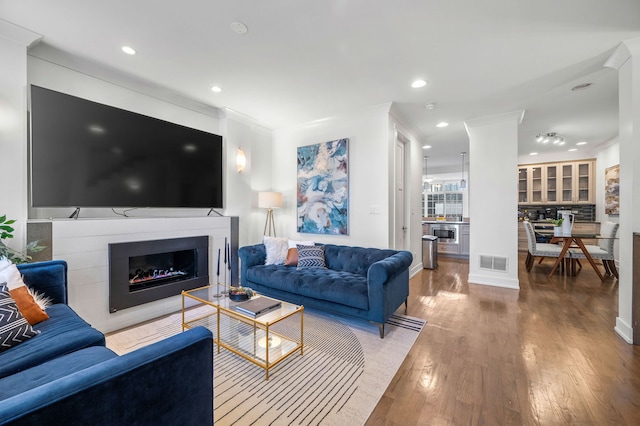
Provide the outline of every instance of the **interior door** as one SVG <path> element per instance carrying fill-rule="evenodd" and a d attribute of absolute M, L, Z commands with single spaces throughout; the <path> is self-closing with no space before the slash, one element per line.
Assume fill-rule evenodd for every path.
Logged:
<path fill-rule="evenodd" d="M 405 142 L 402 140 L 403 136 L 399 134 L 396 140 L 395 173 L 395 181 L 394 185 L 395 189 L 395 219 L 394 228 L 395 250 L 404 250 L 406 247 L 406 232 L 407 230 L 405 214 L 406 197 L 405 190 Z"/>

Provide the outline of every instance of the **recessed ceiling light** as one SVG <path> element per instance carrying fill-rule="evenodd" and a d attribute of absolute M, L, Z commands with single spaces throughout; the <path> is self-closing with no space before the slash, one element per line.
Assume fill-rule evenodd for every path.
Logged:
<path fill-rule="evenodd" d="M 216 93 L 219 93 L 223 90 L 218 86 L 214 86 L 210 88 L 212 89 L 211 90 Z"/>
<path fill-rule="evenodd" d="M 429 145 L 425 145 L 421 147 L 424 149 L 429 149 L 433 146 Z"/>
<path fill-rule="evenodd" d="M 236 33 L 242 35 L 242 34 L 246 34 L 248 32 L 248 28 L 244 23 L 237 21 L 235 21 L 231 23 L 231 29 Z"/>
<path fill-rule="evenodd" d="M 410 85 L 414 88 L 419 88 L 423 87 L 427 85 L 427 82 L 424 80 L 418 79 L 420 80 L 416 80 Z"/>
<path fill-rule="evenodd" d="M 577 148 L 572 148 L 567 151 L 571 152 L 577 151 Z"/>
<path fill-rule="evenodd" d="M 573 91 L 575 91 L 584 90 L 591 87 L 594 84 L 592 83 L 585 83 L 574 86 L 570 89 Z"/>
<path fill-rule="evenodd" d="M 528 155 L 533 156 L 538 155 L 538 153 L 536 152 L 532 152 Z"/>
<path fill-rule="evenodd" d="M 446 122 L 441 122 L 437 124 L 436 127 L 441 128 L 447 127 L 450 124 Z"/>
<path fill-rule="evenodd" d="M 134 55 L 136 54 L 136 50 L 129 46 L 122 46 L 121 49 L 123 52 L 129 55 Z"/>
<path fill-rule="evenodd" d="M 578 146 L 587 144 L 587 143 L 586 141 L 582 141 L 575 144 L 578 145 Z"/>
<path fill-rule="evenodd" d="M 436 104 L 434 103 L 429 103 L 425 105 L 425 108 L 428 110 L 432 110 L 436 108 Z"/>

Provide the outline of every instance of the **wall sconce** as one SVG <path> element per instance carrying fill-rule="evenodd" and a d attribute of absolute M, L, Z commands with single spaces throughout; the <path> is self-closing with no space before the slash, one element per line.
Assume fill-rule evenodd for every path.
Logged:
<path fill-rule="evenodd" d="M 267 216 L 264 230 L 263 235 L 271 236 L 271 232 L 272 228 L 274 237 L 276 236 L 274 218 L 273 213 L 273 209 L 282 207 L 282 193 L 278 192 L 259 192 L 258 197 L 258 207 L 267 209 Z M 268 228 L 268 234 L 266 233 Z"/>
<path fill-rule="evenodd" d="M 245 153 L 242 149 L 238 148 L 236 156 L 236 164 L 238 173 L 240 173 L 245 169 L 246 163 L 246 157 Z"/>

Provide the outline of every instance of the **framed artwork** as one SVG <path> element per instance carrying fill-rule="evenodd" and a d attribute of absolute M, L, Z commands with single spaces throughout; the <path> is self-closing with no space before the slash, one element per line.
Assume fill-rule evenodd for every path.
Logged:
<path fill-rule="evenodd" d="M 348 138 L 346 138 L 297 148 L 297 230 L 301 233 L 306 233 L 340 235 L 348 235 L 348 203 L 349 199 L 348 176 Z"/>
<path fill-rule="evenodd" d="M 612 215 L 619 215 L 619 164 L 605 169 L 605 214 Z"/>

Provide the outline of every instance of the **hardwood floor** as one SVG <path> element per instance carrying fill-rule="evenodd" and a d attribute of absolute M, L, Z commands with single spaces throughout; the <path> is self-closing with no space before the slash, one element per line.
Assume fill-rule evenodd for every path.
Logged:
<path fill-rule="evenodd" d="M 527 274 L 523 254 L 519 260 L 520 291 L 468 284 L 468 262 L 440 256 L 438 270 L 424 270 L 411 280 L 408 314 L 427 319 L 427 324 L 368 421 L 367 425 L 554 425 L 572 424 L 595 425 L 640 425 L 640 346 L 628 345 L 614 330 L 618 302 L 618 282 L 609 276 L 603 284 L 591 268 L 583 268 L 576 277 L 567 277 L 556 273 L 552 279 L 547 278 L 553 262 L 548 259 Z"/>

